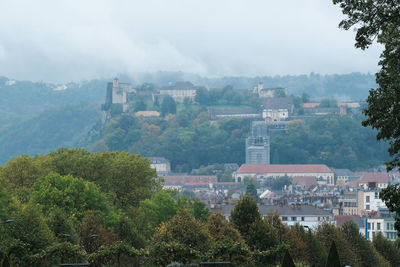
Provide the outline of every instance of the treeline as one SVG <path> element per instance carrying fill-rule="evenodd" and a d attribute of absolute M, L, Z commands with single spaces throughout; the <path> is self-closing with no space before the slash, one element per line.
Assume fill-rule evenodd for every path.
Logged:
<path fill-rule="evenodd" d="M 94 151 L 103 151 L 124 150 L 146 156 L 161 156 L 170 160 L 174 171 L 188 172 L 192 169 L 217 163 L 235 163 L 242 164 L 245 159 L 245 139 L 249 134 L 251 121 L 244 119 L 224 119 L 210 122 L 206 107 L 196 105 L 180 105 L 176 114 L 170 114 L 163 118 L 137 118 L 127 114 L 118 116 L 114 118 L 106 124 L 101 138 L 90 148 Z M 313 118 L 306 121 L 294 121 L 289 123 L 286 131 L 272 136 L 270 150 L 272 163 L 279 164 L 324 164 L 336 168 L 347 168 L 353 170 L 361 170 L 381 165 L 388 160 L 387 151 L 387 145 L 376 140 L 375 131 L 361 126 L 361 122 L 363 118 L 361 114 L 354 114 L 350 116 L 328 115 Z"/>
<path fill-rule="evenodd" d="M 348 221 L 340 228 L 324 223 L 310 233 L 298 224 L 291 228 L 282 224 L 277 214 L 272 213 L 263 219 L 256 204 L 249 195 L 243 196 L 231 212 L 229 221 L 221 214 L 212 214 L 200 200 L 180 195 L 176 192 L 161 190 L 162 181 L 158 180 L 147 159 L 124 152 L 90 153 L 81 149 L 60 149 L 55 152 L 34 157 L 22 156 L 13 159 L 0 168 L 0 266 L 56 266 L 62 263 L 89 263 L 93 266 L 166 266 L 171 263 L 195 266 L 200 262 L 230 261 L 233 266 L 275 266 L 281 262 L 287 250 L 298 266 L 308 266 L 310 245 L 313 254 L 311 260 L 315 266 L 324 266 L 334 253 L 329 252 L 332 242 L 336 243 L 339 261 L 342 265 L 359 266 L 400 266 L 400 251 L 397 245 L 378 234 L 371 243 L 362 236 L 354 223 Z M 287 254 L 284 261 L 291 261 Z"/>
<path fill-rule="evenodd" d="M 347 74 L 333 74 L 321 75 L 317 73 L 313 73 L 301 75 L 283 75 L 269 76 L 247 77 L 235 77 L 229 76 L 217 78 L 208 78 L 197 75 L 180 72 L 159 72 L 155 73 L 150 73 L 132 78 L 128 76 L 123 77 L 127 80 L 130 80 L 133 84 L 148 82 L 154 83 L 163 86 L 175 81 L 189 81 L 196 85 L 205 86 L 211 88 L 222 88 L 229 85 L 236 89 L 241 89 L 250 90 L 261 81 L 265 88 L 280 87 L 288 88 L 289 94 L 298 95 L 305 93 L 318 99 L 332 97 L 342 100 L 365 100 L 369 93 L 369 89 L 377 87 L 374 74 L 351 73 Z"/>

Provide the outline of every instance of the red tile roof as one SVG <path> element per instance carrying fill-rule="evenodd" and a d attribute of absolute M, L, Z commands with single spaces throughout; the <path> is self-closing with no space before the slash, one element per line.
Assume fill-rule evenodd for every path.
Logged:
<path fill-rule="evenodd" d="M 354 181 L 349 181 L 347 184 L 348 187 L 353 188 L 359 188 L 359 182 L 361 181 L 357 180 L 352 180 Z"/>
<path fill-rule="evenodd" d="M 345 222 L 350 221 L 354 221 L 360 218 L 360 216 L 356 215 L 335 215 L 334 218 L 335 222 L 336 220 L 336 225 L 339 227 L 341 227 Z"/>
<path fill-rule="evenodd" d="M 273 165 L 263 164 L 243 164 L 237 171 L 238 174 L 243 173 L 254 173 L 258 174 L 269 173 L 329 173 L 334 172 L 325 165 L 321 164 L 309 165 L 302 164 L 294 165 L 283 165 L 277 164 Z"/>
<path fill-rule="evenodd" d="M 380 173 L 365 173 L 361 178 L 359 182 L 360 183 L 376 182 L 377 183 L 389 183 L 389 178 L 388 174 L 383 172 L 378 172 Z"/>
<path fill-rule="evenodd" d="M 309 103 L 303 103 L 302 107 L 305 108 L 315 108 L 319 106 L 321 104 L 317 102 L 311 102 Z"/>
<path fill-rule="evenodd" d="M 311 186 L 318 185 L 318 183 L 315 176 L 295 176 L 297 177 L 293 177 L 292 184 L 295 185 L 305 185 L 303 186 L 307 189 L 311 187 Z"/>

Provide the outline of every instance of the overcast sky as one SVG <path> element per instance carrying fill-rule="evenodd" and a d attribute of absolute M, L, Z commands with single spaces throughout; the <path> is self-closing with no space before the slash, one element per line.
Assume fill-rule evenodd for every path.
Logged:
<path fill-rule="evenodd" d="M 303 74 L 314 72 L 324 74 L 358 72 L 376 72 L 381 49 L 376 45 L 366 51 L 354 49 L 354 31 L 341 31 L 337 26 L 342 16 L 339 8 L 333 5 L 331 0 L 179 0 L 120 0 L 86 0 L 82 1 L 40 0 L 0 0 L 0 75 L 15 79 L 38 80 L 58 82 L 106 77 L 111 77 L 121 72 L 134 73 L 161 71 L 180 71 L 209 76 L 241 76 Z"/>

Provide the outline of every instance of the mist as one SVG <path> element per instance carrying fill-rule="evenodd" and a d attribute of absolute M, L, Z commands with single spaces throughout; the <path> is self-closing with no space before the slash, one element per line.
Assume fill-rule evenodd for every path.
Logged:
<path fill-rule="evenodd" d="M 119 73 L 127 73 L 133 76 L 141 73 L 163 71 L 180 71 L 209 77 L 302 74 L 313 72 L 321 74 L 359 72 L 376 72 L 381 48 L 377 44 L 365 51 L 354 49 L 354 32 L 338 30 L 338 24 L 343 17 L 339 9 L 329 1 L 312 0 L 252 1 L 227 0 L 217 1 L 163 1 L 159 0 L 139 1 L 52 1 L 48 0 L 28 1 L 3 0 L 0 4 L 1 15 L 0 20 L 0 75 L 15 79 L 58 82 L 75 81 L 104 77 L 111 77 Z"/>

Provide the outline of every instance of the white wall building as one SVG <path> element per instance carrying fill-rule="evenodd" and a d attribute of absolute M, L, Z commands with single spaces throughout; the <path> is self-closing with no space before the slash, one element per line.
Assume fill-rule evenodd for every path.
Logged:
<path fill-rule="evenodd" d="M 334 185 L 334 174 L 332 170 L 325 165 L 321 164 L 310 165 L 304 164 L 293 165 L 273 164 L 243 164 L 234 175 L 235 181 L 238 182 L 242 182 L 245 177 L 256 178 L 266 178 L 271 177 L 275 178 L 282 177 L 286 176 L 291 177 L 311 176 L 316 177 L 317 181 L 329 185 Z"/>

